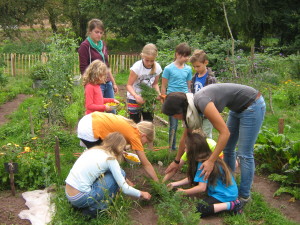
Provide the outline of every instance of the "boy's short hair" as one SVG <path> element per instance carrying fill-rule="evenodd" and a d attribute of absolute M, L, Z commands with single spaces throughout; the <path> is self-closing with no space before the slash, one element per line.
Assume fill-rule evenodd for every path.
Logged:
<path fill-rule="evenodd" d="M 180 43 L 180 44 L 176 46 L 175 51 L 177 53 L 180 55 L 184 56 L 188 56 L 191 55 L 191 50 L 190 46 L 186 43 Z"/>

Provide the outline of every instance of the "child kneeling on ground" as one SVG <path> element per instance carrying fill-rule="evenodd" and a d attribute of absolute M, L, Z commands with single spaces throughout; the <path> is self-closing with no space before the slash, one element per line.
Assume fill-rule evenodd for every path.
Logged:
<path fill-rule="evenodd" d="M 188 195 L 192 195 L 207 191 L 208 197 L 197 205 L 197 210 L 201 213 L 201 217 L 205 217 L 222 211 L 229 210 L 239 215 L 242 211 L 242 206 L 239 200 L 237 199 L 238 195 L 238 190 L 237 185 L 232 174 L 225 163 L 221 158 L 217 159 L 212 172 L 207 180 L 204 180 L 204 175 L 201 174 L 202 172 L 201 166 L 204 161 L 207 160 L 212 153 L 208 145 L 205 137 L 197 133 L 187 133 L 186 145 L 188 162 L 188 171 L 187 173 L 188 177 L 180 181 L 169 183 L 167 187 L 172 188 L 188 184 L 194 184 L 194 186 L 188 189 L 177 188 L 177 192 L 183 192 Z"/>
<path fill-rule="evenodd" d="M 97 213 L 108 208 L 108 204 L 116 195 L 120 188 L 123 193 L 131 196 L 148 200 L 150 200 L 151 196 L 148 192 L 144 192 L 136 189 L 127 184 L 131 182 L 125 178 L 125 172 L 120 167 L 119 162 L 124 158 L 122 154 L 125 148 L 127 143 L 123 135 L 118 132 L 115 132 L 110 134 L 105 138 L 100 146 L 93 147 L 85 151 L 77 160 L 73 166 L 66 180 L 66 195 L 70 203 L 76 208 L 80 208 L 83 214 L 93 217 L 97 216 Z"/>

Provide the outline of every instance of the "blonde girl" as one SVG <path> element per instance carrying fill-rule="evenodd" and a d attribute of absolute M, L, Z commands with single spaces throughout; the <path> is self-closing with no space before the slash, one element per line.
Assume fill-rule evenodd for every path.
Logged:
<path fill-rule="evenodd" d="M 87 148 L 91 148 L 102 143 L 102 140 L 109 134 L 113 132 L 120 132 L 125 138 L 127 142 L 131 145 L 131 149 L 135 151 L 139 158 L 143 167 L 146 172 L 153 180 L 158 181 L 156 173 L 153 167 L 147 158 L 144 149 L 143 145 L 148 144 L 148 145 L 153 143 L 155 136 L 155 132 L 153 123 L 148 121 L 141 121 L 140 123 L 136 124 L 131 120 L 119 115 L 110 114 L 110 113 L 93 112 L 93 113 L 86 115 L 79 121 L 78 126 L 78 137 L 81 141 Z"/>
<path fill-rule="evenodd" d="M 88 114 L 95 111 L 105 112 L 103 111 L 110 112 L 111 108 L 107 105 L 104 104 L 107 103 L 112 102 L 119 103 L 119 101 L 112 98 L 103 98 L 102 92 L 99 86 L 101 84 L 106 82 L 107 67 L 103 62 L 99 60 L 94 60 L 88 67 L 85 72 L 83 76 L 83 83 L 85 90 L 85 106 L 86 110 L 85 114 Z"/>
<path fill-rule="evenodd" d="M 127 143 L 123 135 L 117 132 L 113 132 L 105 138 L 100 146 L 95 146 L 84 152 L 77 160 L 73 166 L 66 180 L 66 195 L 70 203 L 76 208 L 80 208 L 83 214 L 93 217 L 97 216 L 100 211 L 105 210 L 108 206 L 108 202 L 114 198 L 119 190 L 128 195 L 148 200 L 152 197 L 148 192 L 144 192 L 136 189 L 127 184 L 131 182 L 125 178 L 125 172 L 120 167 L 119 163 L 122 159 L 122 154 Z"/>
<path fill-rule="evenodd" d="M 209 63 L 207 54 L 202 50 L 196 49 L 193 53 L 189 60 L 191 62 L 194 69 L 196 73 L 194 75 L 191 82 L 191 92 L 194 94 L 200 90 L 201 89 L 208 85 L 216 83 L 217 81 L 214 75 L 214 74 L 210 68 L 207 68 L 208 63 Z M 203 122 L 202 127 L 202 129 L 209 138 L 212 138 L 212 131 L 213 127 L 209 120 L 202 115 Z"/>
<path fill-rule="evenodd" d="M 143 116 L 143 120 L 153 121 L 153 112 L 147 112 L 143 111 L 141 107 L 146 101 L 141 97 L 141 91 L 140 84 L 145 84 L 153 88 L 157 91 L 157 95 L 160 96 L 160 92 L 158 83 L 159 79 L 159 76 L 162 71 L 161 67 L 155 60 L 158 54 L 158 51 L 155 45 L 150 43 L 144 46 L 141 53 L 141 60 L 137 61 L 133 65 L 130 69 L 130 72 L 127 84 L 127 105 L 129 113 L 131 119 L 136 123 L 140 122 Z"/>

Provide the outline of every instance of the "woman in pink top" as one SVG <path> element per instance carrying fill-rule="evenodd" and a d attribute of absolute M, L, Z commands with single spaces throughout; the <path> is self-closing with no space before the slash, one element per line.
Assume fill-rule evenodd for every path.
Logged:
<path fill-rule="evenodd" d="M 84 74 L 83 79 L 83 84 L 85 88 L 85 106 L 86 110 L 85 114 L 88 114 L 95 111 L 105 112 L 103 111 L 109 112 L 112 110 L 110 106 L 104 104 L 107 103 L 112 102 L 119 103 L 119 101 L 112 98 L 103 98 L 103 95 L 101 89 L 99 85 L 106 82 L 107 67 L 106 66 L 103 62 L 99 60 L 95 60 L 89 65 Z"/>

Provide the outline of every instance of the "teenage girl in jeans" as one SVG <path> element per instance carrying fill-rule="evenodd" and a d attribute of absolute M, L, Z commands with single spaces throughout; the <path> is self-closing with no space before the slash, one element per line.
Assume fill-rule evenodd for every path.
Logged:
<path fill-rule="evenodd" d="M 91 62 L 98 59 L 105 63 L 108 68 L 107 76 L 106 81 L 100 85 L 102 92 L 104 98 L 114 98 L 114 92 L 118 92 L 118 88 L 111 72 L 108 60 L 108 52 L 106 44 L 103 40 L 101 40 L 105 30 L 104 25 L 102 21 L 98 19 L 93 19 L 88 22 L 87 35 L 87 39 L 82 42 L 78 50 L 79 55 L 80 71 L 83 76 L 86 69 Z M 117 112 L 114 110 L 110 111 L 115 114 Z"/>
<path fill-rule="evenodd" d="M 95 217 L 99 211 L 105 210 L 108 206 L 108 204 L 116 195 L 120 188 L 123 193 L 131 196 L 148 200 L 152 197 L 148 192 L 140 191 L 130 186 L 131 182 L 125 178 L 125 172 L 120 167 L 119 163 L 122 159 L 122 154 L 126 145 L 126 140 L 120 133 L 115 132 L 110 134 L 105 138 L 100 146 L 96 146 L 85 151 L 77 160 L 73 166 L 66 180 L 66 195 L 70 203 L 75 207 L 81 209 L 83 214 Z"/>
<path fill-rule="evenodd" d="M 206 86 L 195 94 L 193 103 L 199 113 L 201 113 L 212 123 L 214 127 L 219 133 L 217 144 L 215 150 L 209 158 L 199 167 L 203 170 L 202 174 L 206 180 L 212 171 L 216 160 L 223 149 L 224 155 L 224 160 L 233 172 L 235 170 L 236 154 L 236 146 L 238 143 L 238 148 L 237 155 L 240 161 L 241 179 L 239 190 L 239 199 L 246 202 L 250 199 L 250 191 L 253 181 L 255 166 L 253 153 L 256 140 L 263 121 L 266 109 L 265 101 L 260 92 L 251 87 L 243 85 L 230 83 L 224 83 Z M 172 93 L 167 96 L 163 106 L 163 113 L 178 119 L 184 120 L 187 125 L 187 127 L 183 134 L 177 155 L 174 162 L 170 164 L 166 171 L 177 170 L 180 158 L 184 152 L 184 142 L 189 126 L 186 122 L 186 116 L 187 108 L 189 104 L 185 93 Z M 226 124 L 220 114 L 226 107 L 230 109 L 229 115 Z"/>

